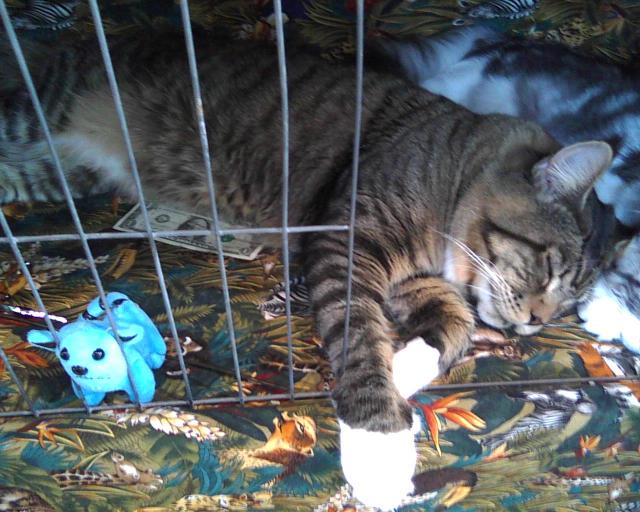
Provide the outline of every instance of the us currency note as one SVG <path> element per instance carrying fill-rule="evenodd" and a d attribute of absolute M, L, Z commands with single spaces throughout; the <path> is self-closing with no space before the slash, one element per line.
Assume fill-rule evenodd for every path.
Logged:
<path fill-rule="evenodd" d="M 149 202 L 147 208 L 152 231 L 195 230 L 205 230 L 212 229 L 213 222 L 210 218 L 170 208 L 161 207 Z M 244 260 L 253 260 L 257 258 L 263 247 L 250 235 L 222 235 L 223 255 Z M 215 237 L 211 234 L 206 236 L 169 236 L 156 238 L 158 241 L 196 251 L 211 253 L 217 253 L 217 245 Z M 144 220 L 140 203 L 131 209 L 127 214 L 114 225 L 114 229 L 127 232 L 145 232 Z M 233 226 L 220 221 L 220 228 L 227 229 Z"/>

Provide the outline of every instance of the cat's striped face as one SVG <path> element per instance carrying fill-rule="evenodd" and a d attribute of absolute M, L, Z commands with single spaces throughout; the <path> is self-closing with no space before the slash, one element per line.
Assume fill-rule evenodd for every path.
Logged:
<path fill-rule="evenodd" d="M 582 143 L 566 148 L 539 162 L 529 171 L 498 172 L 472 195 L 471 207 L 479 213 L 456 238 L 465 244 L 453 244 L 449 252 L 456 280 L 468 286 L 470 296 L 476 300 L 478 317 L 487 324 L 501 328 L 512 327 L 521 335 L 531 334 L 575 305 L 577 299 L 595 276 L 597 264 L 590 249 L 591 233 L 591 212 L 585 201 L 596 179 L 610 164 L 611 150 L 605 143 Z"/>
<path fill-rule="evenodd" d="M 479 273 L 475 280 L 478 302 L 478 314 L 483 321 L 497 327 L 514 327 L 519 334 L 531 334 L 537 331 L 545 324 L 573 307 L 580 292 L 593 274 L 593 267 L 584 255 L 586 240 L 570 235 L 564 243 L 543 243 L 525 234 L 515 233 L 490 223 L 483 235 L 490 265 L 488 271 Z"/>

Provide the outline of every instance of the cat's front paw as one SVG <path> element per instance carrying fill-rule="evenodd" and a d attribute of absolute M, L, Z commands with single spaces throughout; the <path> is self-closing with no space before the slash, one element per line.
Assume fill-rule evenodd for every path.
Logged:
<path fill-rule="evenodd" d="M 390 433 L 374 432 L 359 428 L 353 428 L 339 420 L 340 430 L 341 463 L 345 478 L 353 488 L 353 496 L 366 506 L 375 507 L 384 510 L 392 510 L 400 505 L 402 499 L 414 491 L 412 480 L 417 458 L 414 438 L 418 429 L 413 428 Z M 414 428 L 420 421 L 414 416 Z"/>
<path fill-rule="evenodd" d="M 394 383 L 400 394 L 403 398 L 408 398 L 432 382 L 440 373 L 439 363 L 440 361 L 440 352 L 435 348 L 427 344 L 424 339 L 420 337 L 416 338 L 408 342 L 404 348 L 394 354 L 392 366 Z"/>

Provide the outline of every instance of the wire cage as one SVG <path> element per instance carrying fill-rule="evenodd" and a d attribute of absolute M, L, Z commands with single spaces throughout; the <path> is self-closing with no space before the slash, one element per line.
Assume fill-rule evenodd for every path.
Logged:
<path fill-rule="evenodd" d="M 0 223 L 5 236 L 0 239 L 0 243 L 9 245 L 32 292 L 34 299 L 55 342 L 59 343 L 60 339 L 20 248 L 24 243 L 73 241 L 80 243 L 108 320 L 118 344 L 122 343 L 89 242 L 95 240 L 146 239 L 149 244 L 172 339 L 175 345 L 185 392 L 184 399 L 149 402 L 144 406 L 192 406 L 221 403 L 321 397 L 328 396 L 328 392 L 295 392 L 292 347 L 289 234 L 316 231 L 349 231 L 349 245 L 348 294 L 350 294 L 352 278 L 356 188 L 358 172 L 362 94 L 364 21 L 363 1 L 358 2 L 357 30 L 358 52 L 357 64 L 356 109 L 351 202 L 351 216 L 349 225 L 288 226 L 289 190 L 289 114 L 283 13 L 280 0 L 274 1 L 282 115 L 282 181 L 283 185 L 282 226 L 275 228 L 250 227 L 246 228 L 222 229 L 220 225 L 210 155 L 215 159 L 215 148 L 209 147 L 203 109 L 188 1 L 180 0 L 179 5 L 193 92 L 193 96 L 213 221 L 211 230 L 187 229 L 160 231 L 152 229 L 116 77 L 112 62 L 97 0 L 89 0 L 89 7 L 96 30 L 96 34 L 135 184 L 144 223 L 144 232 L 122 233 L 90 233 L 85 230 L 65 176 L 38 94 L 4 0 L 0 0 L 0 16 L 52 157 L 55 173 L 61 185 L 76 233 L 27 236 L 15 236 L 4 213 L 0 208 Z M 222 236 L 238 234 L 281 234 L 286 299 L 285 303 L 288 357 L 288 393 L 245 396 L 239 361 L 225 261 L 222 249 Z M 212 235 L 216 241 L 227 325 L 227 333 L 230 341 L 238 392 L 236 396 L 194 399 L 191 384 L 182 351 L 156 239 L 163 236 L 201 236 Z M 84 407 L 36 408 L 26 391 L 4 350 L 0 346 L 0 355 L 28 410 L 0 411 L 0 417 L 88 412 L 128 407 L 141 407 L 138 392 L 132 379 L 135 403 L 91 406 L 84 401 Z M 344 335 L 348 332 L 348 308 Z"/>
<path fill-rule="evenodd" d="M 188 1 L 180 0 L 179 4 L 191 79 L 198 129 L 206 175 L 213 222 L 210 229 L 153 230 L 146 204 L 117 81 L 97 0 L 88 0 L 105 69 L 126 148 L 144 223 L 144 232 L 86 232 L 64 174 L 39 97 L 4 0 L 0 0 L 0 16 L 52 157 L 55 173 L 60 183 L 76 233 L 20 236 L 14 234 L 4 213 L 0 208 L 0 224 L 4 233 L 0 243 L 9 246 L 31 290 L 35 302 L 54 340 L 59 343 L 59 337 L 21 249 L 24 244 L 38 242 L 79 242 L 117 342 L 122 343 L 89 242 L 101 240 L 146 240 L 149 245 L 172 340 L 175 345 L 185 391 L 182 399 L 148 402 L 145 406 L 181 406 L 190 407 L 213 404 L 328 397 L 329 391 L 301 392 L 295 390 L 293 366 L 289 242 L 289 235 L 317 231 L 348 231 L 349 257 L 343 352 L 343 363 L 347 354 L 353 266 L 354 234 L 363 94 L 364 16 L 364 0 L 356 2 L 356 88 L 354 92 L 355 112 L 349 225 L 292 226 L 288 225 L 289 191 L 289 120 L 286 52 L 281 0 L 273 0 L 280 83 L 282 122 L 282 226 L 274 228 L 255 227 L 223 229 L 219 219 L 210 155 L 215 158 L 216 148 L 208 145 L 207 128 L 204 117 Z M 222 236 L 240 234 L 278 234 L 282 236 L 288 364 L 288 393 L 249 395 L 244 392 L 224 256 L 222 250 Z M 238 390 L 234 396 L 195 399 L 182 352 L 171 302 L 157 245 L 157 239 L 165 236 L 212 236 L 216 243 L 228 333 L 233 359 L 233 370 Z M 0 345 L 0 357 L 27 407 L 23 410 L 0 411 L 0 417 L 80 413 L 142 406 L 135 388 L 136 401 L 130 403 L 105 404 L 91 407 L 84 401 L 84 407 L 37 408 L 30 398 L 5 352 Z M 640 377 L 631 375 L 620 377 L 585 377 L 561 379 L 517 380 L 431 386 L 435 390 L 455 390 L 507 386 L 521 387 L 527 385 L 559 386 L 598 382 L 602 383 L 636 379 Z"/>

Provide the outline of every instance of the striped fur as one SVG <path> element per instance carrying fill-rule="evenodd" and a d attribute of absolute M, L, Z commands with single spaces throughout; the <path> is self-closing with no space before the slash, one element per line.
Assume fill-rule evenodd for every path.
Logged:
<path fill-rule="evenodd" d="M 18 11 L 12 16 L 12 23 L 16 29 L 38 29 L 59 30 L 71 27 L 75 20 L 75 8 L 80 0 L 68 0 L 64 1 L 46 0 L 29 0 L 26 8 Z"/>
<path fill-rule="evenodd" d="M 286 314 L 286 298 L 285 283 L 280 281 L 271 291 L 270 295 L 262 302 L 257 306 L 265 319 L 272 319 Z M 310 313 L 310 299 L 308 290 L 305 283 L 304 276 L 290 278 L 290 295 L 291 313 L 294 315 L 304 315 Z"/>
<path fill-rule="evenodd" d="M 584 328 L 602 340 L 620 339 L 626 347 L 636 353 L 640 352 L 640 234 L 636 234 L 633 238 L 619 243 L 612 254 L 611 261 L 606 267 L 587 295 L 581 299 L 581 303 L 578 308 L 578 314 L 584 322 Z"/>
<path fill-rule="evenodd" d="M 50 152 L 37 118 L 30 98 L 22 81 L 12 53 L 7 43 L 0 38 L 0 171 L 4 179 L 0 182 L 0 204 L 18 201 L 62 201 L 63 196 L 59 182 L 55 177 L 55 172 Z M 78 90 L 86 90 L 95 79 L 98 72 L 96 57 L 80 48 L 65 48 L 52 54 L 44 44 L 26 41 L 22 43 L 23 49 L 29 56 L 30 71 L 34 78 L 41 104 L 50 128 L 54 133 L 62 131 L 69 122 L 68 113 Z M 81 160 L 65 151 L 64 147 L 59 145 L 60 155 L 67 173 L 69 185 L 73 196 L 80 197 L 88 191 L 95 193 L 106 191 L 108 187 L 99 181 L 92 167 L 82 165 Z M 73 66 L 78 61 L 97 68 L 89 74 Z"/>
<path fill-rule="evenodd" d="M 466 0 L 459 0 L 460 5 L 468 9 L 466 15 L 471 18 L 488 19 L 517 19 L 532 15 L 538 6 L 539 0 L 491 0 L 475 5 Z"/>
<path fill-rule="evenodd" d="M 563 45 L 549 41 L 539 41 L 513 38 L 482 25 L 474 25 L 437 36 L 412 40 L 383 40 L 380 46 L 411 80 L 433 93 L 442 95 L 480 114 L 499 113 L 517 116 L 540 124 L 563 145 L 585 140 L 598 139 L 610 141 L 617 151 L 611 167 L 596 184 L 596 191 L 601 201 L 613 206 L 617 218 L 627 226 L 640 229 L 640 73 L 636 70 L 582 55 Z M 529 2 L 499 0 L 494 3 L 516 4 Z M 495 2 L 487 2 L 475 7 L 479 9 Z"/>
<path fill-rule="evenodd" d="M 479 116 L 383 72 L 370 70 L 365 74 L 363 124 L 348 359 L 343 373 L 341 366 L 349 242 L 345 232 L 312 233 L 301 239 L 302 259 L 317 325 L 338 378 L 334 394 L 340 420 L 355 428 L 381 432 L 403 431 L 411 425 L 411 408 L 392 383 L 392 355 L 410 336 L 421 336 L 442 353 L 442 370 L 467 349 L 475 318 L 467 302 L 477 302 L 479 318 L 497 327 L 513 326 L 521 333 L 533 332 L 572 303 L 577 289 L 592 267 L 584 251 L 591 216 L 588 195 L 595 179 L 609 163 L 611 152 L 605 143 L 589 143 L 562 149 L 536 125 L 504 116 Z M 281 225 L 281 126 L 276 49 L 247 42 L 225 42 L 206 36 L 196 41 L 214 174 L 222 217 L 228 222 L 273 226 Z M 182 34 L 138 35 L 113 42 L 112 53 L 146 198 L 207 214 L 209 207 Z M 287 51 L 291 132 L 290 225 L 341 224 L 348 222 L 354 109 L 355 74 L 349 65 L 326 63 L 292 44 Z M 89 41 L 76 48 L 61 46 L 37 74 L 55 142 L 76 195 L 110 188 L 129 198 L 136 197 L 108 86 Z M 59 198 L 33 115 L 22 91 L 4 93 L 0 156 L 4 201 Z"/>
<path fill-rule="evenodd" d="M 560 431 L 566 426 L 573 414 L 577 412 L 586 415 L 592 415 L 596 410 L 596 405 L 584 390 L 578 390 L 558 389 L 560 390 L 536 391 L 523 391 L 513 397 L 534 404 L 535 408 L 531 414 L 522 418 L 506 432 L 490 435 L 482 439 L 482 445 L 489 450 L 493 450 L 503 444 L 509 446 L 522 444 L 538 435 L 544 431 Z"/>

